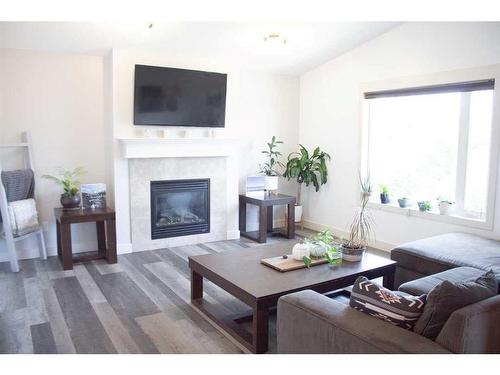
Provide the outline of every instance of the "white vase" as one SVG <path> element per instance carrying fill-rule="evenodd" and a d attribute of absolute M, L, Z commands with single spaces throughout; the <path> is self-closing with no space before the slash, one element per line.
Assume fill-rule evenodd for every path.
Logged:
<path fill-rule="evenodd" d="M 273 191 L 278 189 L 278 176 L 265 176 L 265 182 L 264 180 L 265 187 L 264 187 L 266 191 Z"/>
<path fill-rule="evenodd" d="M 295 222 L 298 223 L 302 221 L 302 216 L 303 206 L 299 205 L 296 205 L 295 208 Z"/>
<path fill-rule="evenodd" d="M 309 257 L 310 255 L 310 249 L 309 244 L 303 243 L 298 243 L 293 246 L 292 251 L 292 256 L 295 260 L 299 260 L 299 261 L 303 260 L 304 255 L 305 256 Z"/>
<path fill-rule="evenodd" d="M 448 215 L 451 213 L 452 209 L 452 203 L 448 202 L 440 202 L 439 205 L 439 210 L 441 215 Z"/>

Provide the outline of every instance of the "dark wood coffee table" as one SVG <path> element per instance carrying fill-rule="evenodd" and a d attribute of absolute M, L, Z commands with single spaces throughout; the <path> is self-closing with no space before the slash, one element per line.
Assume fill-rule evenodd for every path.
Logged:
<path fill-rule="evenodd" d="M 366 254 L 361 262 L 351 262 L 343 261 L 341 265 L 332 268 L 327 264 L 316 266 L 309 269 L 303 269 L 282 273 L 260 263 L 260 259 L 291 253 L 292 244 L 288 242 L 269 245 L 253 249 L 195 256 L 189 257 L 189 265 L 191 272 L 191 303 L 252 352 L 257 353 L 265 353 L 268 349 L 268 322 L 269 310 L 276 307 L 278 299 L 283 295 L 302 290 L 309 289 L 322 293 L 326 293 L 345 288 L 352 285 L 357 277 L 363 275 L 371 279 L 383 277 L 384 287 L 393 288 L 395 267 L 396 263 L 388 259 L 371 254 Z M 209 303 L 203 299 L 203 281 L 204 277 L 246 304 L 251 308 L 252 334 L 242 329 L 237 323 L 245 318 L 224 315 L 217 306 Z"/>

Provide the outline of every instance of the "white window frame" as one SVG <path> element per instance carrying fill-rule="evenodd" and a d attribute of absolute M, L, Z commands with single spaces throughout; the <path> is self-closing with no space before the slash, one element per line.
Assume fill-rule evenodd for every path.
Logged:
<path fill-rule="evenodd" d="M 417 207 L 401 208 L 395 205 L 382 204 L 375 201 L 370 201 L 369 206 L 373 209 L 426 219 L 487 230 L 493 230 L 495 211 L 495 205 L 499 149 L 500 143 L 500 64 L 482 67 L 453 71 L 435 73 L 421 76 L 405 77 L 383 81 L 365 83 L 360 86 L 359 96 L 360 100 L 361 138 L 360 171 L 364 176 L 369 170 L 369 110 L 368 99 L 364 98 L 364 93 L 449 84 L 490 79 L 495 79 L 495 88 L 493 94 L 492 120 L 490 144 L 489 176 L 488 180 L 486 205 L 487 209 L 484 219 L 478 219 L 454 214 L 447 216 L 431 212 L 420 212 Z M 464 168 L 457 168 L 457 182 L 465 177 L 465 172 L 467 157 L 467 147 L 468 139 L 459 143 L 460 148 L 458 158 Z M 459 137 L 467 137 L 469 123 L 461 113 L 460 120 Z M 457 184 L 457 204 L 460 211 L 465 192 L 460 187 L 464 188 L 466 184 Z M 467 98 L 470 94 L 464 93 L 462 99 Z"/>

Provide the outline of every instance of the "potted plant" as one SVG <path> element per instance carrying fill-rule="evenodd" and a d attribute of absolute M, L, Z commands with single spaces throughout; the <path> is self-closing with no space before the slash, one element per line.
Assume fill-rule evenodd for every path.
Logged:
<path fill-rule="evenodd" d="M 386 204 L 390 203 L 389 194 L 389 190 L 387 186 L 388 185 L 380 185 L 380 200 L 382 204 Z"/>
<path fill-rule="evenodd" d="M 79 183 L 77 180 L 78 177 L 86 173 L 83 167 L 78 167 L 71 171 L 67 170 L 59 169 L 56 175 L 44 175 L 41 177 L 51 180 L 57 184 L 61 185 L 63 188 L 63 194 L 61 194 L 60 201 L 63 207 L 67 209 L 72 209 L 80 207 L 80 197 L 79 190 L 77 186 Z"/>
<path fill-rule="evenodd" d="M 319 191 L 321 185 L 326 184 L 328 174 L 326 165 L 326 161 L 331 159 L 328 153 L 321 151 L 319 147 L 315 148 L 311 155 L 304 146 L 300 145 L 300 151 L 289 154 L 287 163 L 283 176 L 289 180 L 294 179 L 298 182 L 297 198 L 295 210 L 295 222 L 300 222 L 302 218 L 301 191 L 302 184 L 308 185 L 313 184 L 315 188 L 315 191 Z"/>
<path fill-rule="evenodd" d="M 267 155 L 267 161 L 261 167 L 261 171 L 265 176 L 265 190 L 269 191 L 278 190 L 278 176 L 281 174 L 277 171 L 277 167 L 282 168 L 285 166 L 277 159 L 282 155 L 277 149 L 279 144 L 283 144 L 283 142 L 278 140 L 273 136 L 270 142 L 267 143 L 268 150 L 262 151 L 262 153 Z"/>
<path fill-rule="evenodd" d="M 344 239 L 341 246 L 342 258 L 347 261 L 360 261 L 362 258 L 370 237 L 372 230 L 373 219 L 367 207 L 369 199 L 369 195 L 367 189 L 371 186 L 369 174 L 364 180 L 360 178 L 361 184 L 361 205 L 356 213 L 350 226 L 349 235 L 348 239 Z"/>
<path fill-rule="evenodd" d="M 420 211 L 423 212 L 431 211 L 432 207 L 431 203 L 428 201 L 421 201 L 417 202 Z"/>
<path fill-rule="evenodd" d="M 309 239 L 310 245 L 310 256 L 320 258 L 325 256 L 326 251 L 331 248 L 334 240 L 333 236 L 329 230 L 325 230 L 317 233 L 313 237 Z"/>
<path fill-rule="evenodd" d="M 447 215 L 451 214 L 454 202 L 451 200 L 447 198 L 443 197 L 438 197 L 439 205 L 438 203 L 439 210 L 441 215 Z"/>
<path fill-rule="evenodd" d="M 401 208 L 406 208 L 410 206 L 410 202 L 409 198 L 405 197 L 403 197 L 398 199 L 398 203 Z"/>

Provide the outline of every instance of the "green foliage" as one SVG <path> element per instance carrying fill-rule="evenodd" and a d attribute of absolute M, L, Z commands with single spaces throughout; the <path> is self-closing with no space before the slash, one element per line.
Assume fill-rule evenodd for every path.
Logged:
<path fill-rule="evenodd" d="M 300 145 L 300 152 L 293 152 L 288 156 L 288 160 L 284 174 L 284 177 L 288 179 L 295 179 L 300 184 L 305 183 L 306 187 L 313 183 L 316 191 L 319 191 L 321 185 L 326 184 L 328 175 L 326 164 L 326 161 L 331 159 L 328 153 L 321 151 L 319 147 L 315 148 L 311 155 L 304 146 Z"/>
<path fill-rule="evenodd" d="M 341 253 L 337 247 L 331 247 L 330 249 L 326 251 L 325 256 L 330 265 L 335 265 L 340 264 L 342 261 Z"/>
<path fill-rule="evenodd" d="M 418 204 L 420 211 L 430 211 L 432 210 L 432 206 L 430 202 L 428 201 L 420 201 L 422 202 L 418 202 Z"/>
<path fill-rule="evenodd" d="M 387 195 L 389 194 L 389 190 L 387 185 L 380 185 L 380 191 L 382 194 Z"/>
<path fill-rule="evenodd" d="M 322 242 L 325 244 L 329 244 L 333 242 L 334 241 L 334 237 L 329 230 L 327 230 L 319 232 L 312 237 L 312 241 L 315 242 Z"/>
<path fill-rule="evenodd" d="M 78 177 L 86 173 L 85 169 L 82 167 L 78 167 L 71 171 L 58 168 L 56 175 L 43 175 L 42 177 L 50 180 L 63 187 L 64 195 L 71 197 L 73 197 L 77 195 L 79 191 L 77 185 L 79 184 Z"/>
<path fill-rule="evenodd" d="M 304 256 L 303 259 L 303 261 L 307 268 L 310 268 L 312 261 L 310 257 L 306 256 Z"/>
<path fill-rule="evenodd" d="M 277 149 L 279 144 L 283 144 L 283 141 L 277 140 L 275 136 L 273 136 L 271 142 L 267 142 L 268 150 L 264 151 L 261 151 L 261 153 L 266 154 L 268 159 L 267 162 L 261 165 L 261 173 L 262 173 L 268 176 L 277 176 L 281 174 L 275 169 L 280 168 L 284 168 L 283 163 L 278 160 L 282 154 Z"/>
<path fill-rule="evenodd" d="M 367 174 L 363 179 L 360 173 L 359 178 L 360 186 L 362 193 L 367 194 L 368 194 L 372 193 L 373 189 L 370 173 L 367 173 Z"/>

